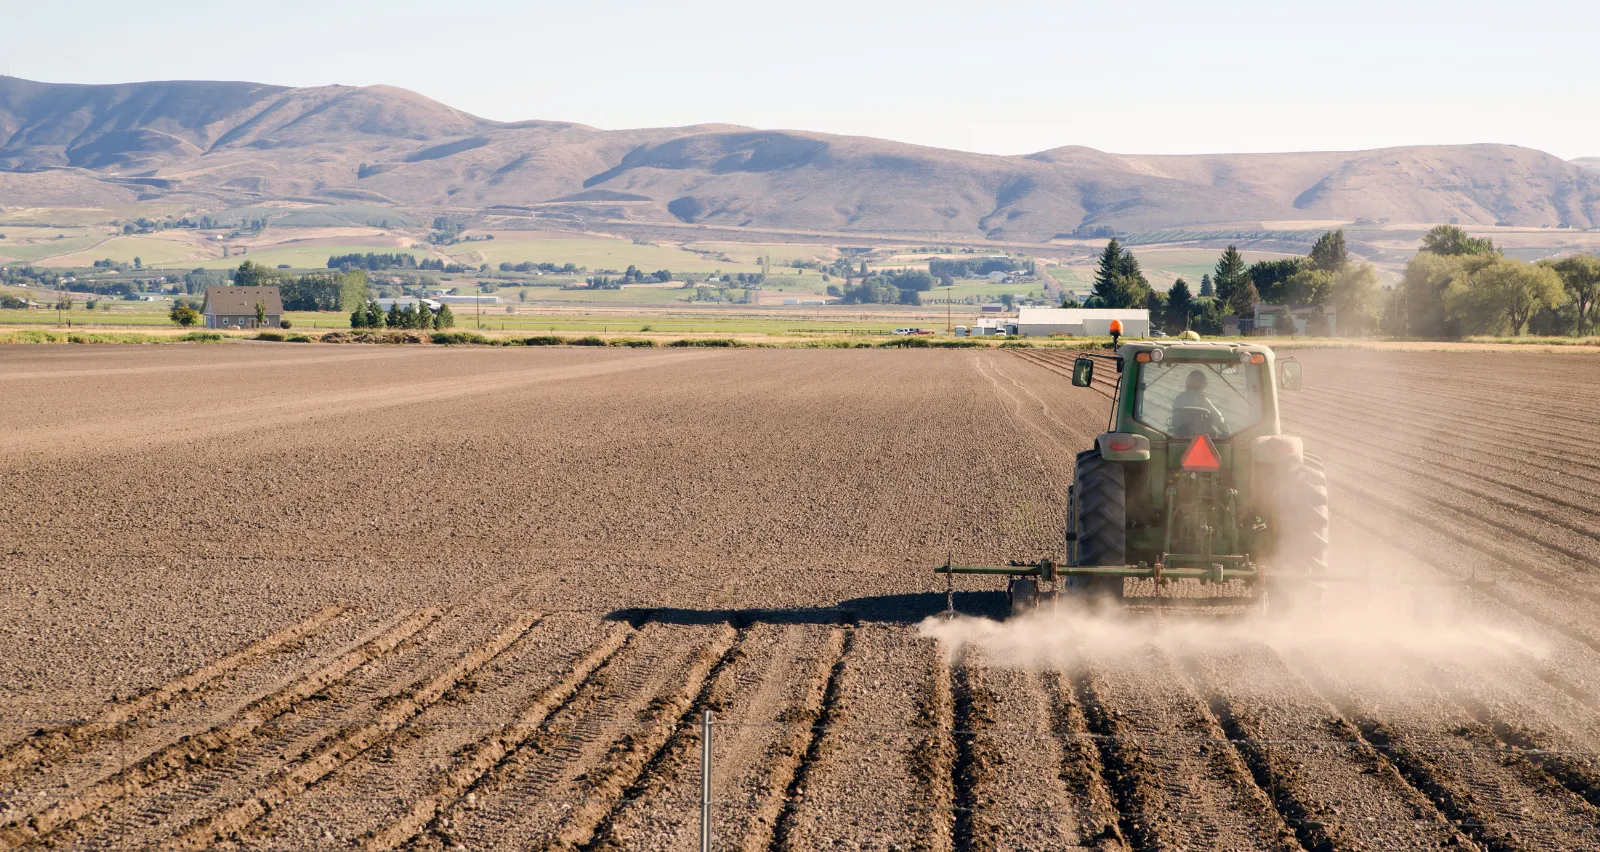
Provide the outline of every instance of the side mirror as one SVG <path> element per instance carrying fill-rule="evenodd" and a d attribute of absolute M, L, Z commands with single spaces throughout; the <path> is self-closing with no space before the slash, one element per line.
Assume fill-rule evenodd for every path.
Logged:
<path fill-rule="evenodd" d="M 1288 390 L 1299 390 L 1302 385 L 1302 374 L 1300 362 L 1293 360 L 1286 360 L 1279 363 L 1279 384 L 1281 388 Z"/>
<path fill-rule="evenodd" d="M 1094 363 L 1092 359 L 1080 357 L 1075 359 L 1072 378 L 1072 385 L 1079 387 L 1088 387 L 1092 384 L 1094 369 Z"/>

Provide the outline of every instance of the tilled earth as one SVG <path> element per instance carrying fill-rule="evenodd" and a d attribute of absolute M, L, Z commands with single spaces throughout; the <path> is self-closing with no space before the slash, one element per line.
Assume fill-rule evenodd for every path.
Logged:
<path fill-rule="evenodd" d="M 702 713 L 712 710 L 716 850 L 1415 849 L 1543 850 L 1600 848 L 1600 480 L 1600 360 L 1587 355 L 1305 352 L 1306 390 L 1285 394 L 1285 428 L 1326 459 L 1333 491 L 1335 568 L 1367 580 L 1336 593 L 1320 617 L 1148 607 L 1121 612 L 1056 611 L 1005 621 L 999 580 L 958 579 L 952 620 L 931 565 L 1057 555 L 1073 455 L 1106 426 L 1107 396 L 1067 384 L 1070 354 L 985 351 L 691 351 L 376 349 L 244 345 L 225 347 L 12 347 L 0 356 L 0 848 L 456 849 L 698 849 Z M 1438 580 L 1480 582 L 1441 593 Z"/>

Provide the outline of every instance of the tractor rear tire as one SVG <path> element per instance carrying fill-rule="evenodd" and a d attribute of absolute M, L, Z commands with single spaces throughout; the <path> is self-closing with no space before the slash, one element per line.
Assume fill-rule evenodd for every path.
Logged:
<path fill-rule="evenodd" d="M 1296 577 L 1328 575 L 1329 571 L 1329 499 L 1327 479 L 1320 457 L 1306 455 L 1303 462 L 1286 470 L 1280 487 L 1279 528 L 1276 563 L 1273 574 L 1288 579 L 1273 596 L 1273 607 L 1288 610 L 1300 610 L 1317 605 L 1321 590 L 1318 585 L 1294 581 Z"/>
<path fill-rule="evenodd" d="M 1069 542 L 1070 565 L 1075 566 L 1122 566 L 1126 564 L 1126 493 L 1125 470 L 1121 464 L 1103 459 L 1096 449 L 1077 454 L 1074 486 L 1071 491 L 1069 529 L 1076 537 Z M 1067 588 L 1096 597 L 1122 597 L 1124 582 L 1121 577 L 1068 577 L 1066 581 Z"/>

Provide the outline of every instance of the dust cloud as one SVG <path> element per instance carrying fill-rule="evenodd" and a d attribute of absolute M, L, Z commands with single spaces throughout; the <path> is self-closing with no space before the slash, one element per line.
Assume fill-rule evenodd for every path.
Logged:
<path fill-rule="evenodd" d="M 1218 593 L 1191 581 L 1170 584 L 1158 598 L 1133 596 L 1139 585 L 1152 592 L 1151 582 L 1131 583 L 1126 600 L 1095 605 L 1063 593 L 1055 605 L 1003 620 L 962 615 L 929 617 L 918 625 L 920 635 L 939 640 L 951 654 L 977 647 L 989 665 L 1041 668 L 1086 659 L 1109 665 L 1124 657 L 1135 660 L 1155 649 L 1176 657 L 1244 653 L 1269 649 L 1279 655 L 1342 660 L 1341 668 L 1384 667 L 1396 656 L 1435 663 L 1469 665 L 1485 658 L 1545 658 L 1549 649 L 1543 641 L 1488 619 L 1474 603 L 1477 591 L 1441 583 L 1433 572 L 1397 560 L 1391 550 L 1381 561 L 1371 552 L 1361 559 L 1361 575 L 1323 585 L 1320 599 L 1291 609 L 1255 606 L 1246 598 L 1185 597 Z M 1243 590 L 1236 583 L 1224 588 L 1237 595 Z"/>

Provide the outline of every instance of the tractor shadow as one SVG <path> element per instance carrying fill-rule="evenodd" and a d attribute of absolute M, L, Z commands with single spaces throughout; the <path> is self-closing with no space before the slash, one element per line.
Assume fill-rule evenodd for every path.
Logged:
<path fill-rule="evenodd" d="M 637 624 L 648 622 L 682 626 L 698 626 L 728 623 L 740 628 L 758 623 L 831 625 L 850 624 L 881 624 L 909 626 L 946 611 L 946 598 L 943 592 L 873 596 L 840 601 L 837 605 L 824 607 L 710 609 L 671 608 L 635 608 L 616 610 L 606 616 L 607 620 L 626 621 Z M 956 592 L 954 599 L 955 610 L 964 615 L 1003 619 L 1010 612 L 1005 593 L 997 591 Z"/>

